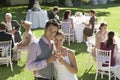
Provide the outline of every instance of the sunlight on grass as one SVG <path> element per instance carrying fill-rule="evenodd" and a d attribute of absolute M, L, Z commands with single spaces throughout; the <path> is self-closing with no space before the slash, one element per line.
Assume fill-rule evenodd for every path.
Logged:
<path fill-rule="evenodd" d="M 44 29 L 36 29 L 38 30 L 34 29 L 33 28 L 32 32 L 36 38 L 40 38 L 40 36 L 42 36 L 44 32 Z"/>

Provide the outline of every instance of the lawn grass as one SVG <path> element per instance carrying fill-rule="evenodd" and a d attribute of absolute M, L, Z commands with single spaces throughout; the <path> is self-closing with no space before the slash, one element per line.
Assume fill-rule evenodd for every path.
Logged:
<path fill-rule="evenodd" d="M 88 9 L 95 9 L 97 15 L 100 22 L 101 16 L 103 16 L 104 17 L 108 24 L 108 29 L 110 30 L 114 30 L 120 36 L 120 18 L 119 13 L 120 15 L 120 8 L 119 4 L 109 4 L 107 5 L 103 5 L 93 6 L 87 5 L 89 6 L 72 7 L 60 7 L 61 10 L 60 11 L 58 15 L 60 16 L 60 20 L 61 19 L 63 12 L 68 9 L 72 10 L 72 14 L 74 14 L 76 11 L 87 12 L 90 10 Z M 89 55 L 87 51 L 86 52 L 87 46 L 83 43 L 72 43 L 70 47 L 65 41 L 64 47 L 65 46 L 73 50 L 75 53 L 78 65 L 79 72 L 78 72 L 77 76 L 79 80 L 94 80 L 96 67 L 95 68 L 95 64 L 93 65 L 89 63 L 88 64 L 88 59 Z M 32 71 L 28 71 L 25 67 L 26 57 L 27 52 L 25 51 L 23 51 L 22 54 L 22 59 L 17 63 L 19 64 L 13 64 L 14 70 L 12 73 L 10 69 L 5 66 L 0 66 L 0 80 L 33 80 L 33 76 Z M 27 6 L 16 6 L 12 7 L 6 7 L 0 8 L 0 21 L 4 21 L 4 16 L 6 12 L 11 12 L 13 14 L 13 18 L 19 21 L 24 20 L 27 12 Z M 43 34 L 44 30 L 39 28 L 40 29 L 36 29 L 32 30 L 33 34 L 38 38 Z M 49 11 L 53 8 L 50 6 L 42 6 L 41 5 L 42 9 L 47 9 L 45 10 Z M 107 77 L 104 77 L 104 79 L 100 79 L 100 75 L 98 78 L 98 80 L 108 80 Z M 22 32 L 24 31 L 22 28 Z"/>

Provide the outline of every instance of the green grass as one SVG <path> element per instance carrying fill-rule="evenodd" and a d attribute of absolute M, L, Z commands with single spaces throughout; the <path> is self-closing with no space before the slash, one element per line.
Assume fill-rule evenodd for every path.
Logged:
<path fill-rule="evenodd" d="M 100 22 L 100 20 L 101 16 L 105 17 L 105 21 L 107 21 L 108 25 L 108 29 L 111 30 L 115 31 L 120 36 L 120 18 L 120 4 L 109 4 L 107 5 L 103 5 L 93 6 L 87 5 L 89 6 L 72 7 L 60 7 L 61 10 L 60 11 L 58 15 L 61 17 L 59 18 L 61 18 L 64 11 L 68 9 L 72 10 L 72 13 L 73 15 L 76 11 L 87 12 L 90 10 L 88 9 L 95 9 L 97 15 Z M 70 47 L 67 43 L 68 42 L 65 42 L 65 46 L 73 50 L 75 53 L 78 65 L 79 72 L 78 72 L 77 76 L 79 80 L 94 80 L 96 67 L 95 63 L 94 65 L 88 63 L 88 59 L 89 55 L 87 51 L 86 52 L 87 46 L 83 43 L 72 43 Z M 33 76 L 32 71 L 27 70 L 25 67 L 26 57 L 27 52 L 22 52 L 22 59 L 17 63 L 19 64 L 13 64 L 14 70 L 15 71 L 11 72 L 10 68 L 9 68 L 5 66 L 0 66 L 0 80 L 33 80 Z M 6 12 L 11 12 L 13 14 L 13 18 L 19 21 L 24 20 L 27 12 L 27 6 L 18 6 L 14 7 L 6 7 L 0 8 L 0 21 L 4 21 L 4 16 Z M 38 38 L 43 34 L 44 30 L 42 29 L 35 29 L 31 31 L 33 32 L 33 34 Z M 47 9 L 45 10 L 49 11 L 53 8 L 50 6 L 42 6 L 41 5 L 42 9 Z M 100 75 L 98 78 L 98 80 L 108 80 L 106 76 L 105 75 L 104 79 L 100 79 Z M 24 31 L 22 28 L 22 32 Z"/>

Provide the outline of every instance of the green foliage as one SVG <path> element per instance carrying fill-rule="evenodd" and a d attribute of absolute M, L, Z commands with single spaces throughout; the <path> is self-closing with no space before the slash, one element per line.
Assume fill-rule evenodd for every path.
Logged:
<path fill-rule="evenodd" d="M 65 0 L 59 0 L 59 5 L 65 5 Z"/>
<path fill-rule="evenodd" d="M 115 0 L 114 2 L 116 3 L 120 3 L 120 0 Z"/>

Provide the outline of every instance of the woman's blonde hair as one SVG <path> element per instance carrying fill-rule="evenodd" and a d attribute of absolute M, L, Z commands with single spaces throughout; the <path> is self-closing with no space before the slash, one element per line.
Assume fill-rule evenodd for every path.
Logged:
<path fill-rule="evenodd" d="M 75 16 L 83 16 L 82 12 L 77 12 L 76 11 Z"/>
<path fill-rule="evenodd" d="M 28 21 L 22 21 L 22 25 L 28 29 L 31 27 L 32 23 Z"/>
<path fill-rule="evenodd" d="M 10 16 L 8 17 L 12 18 L 12 14 L 10 13 L 6 13 L 5 16 Z"/>

